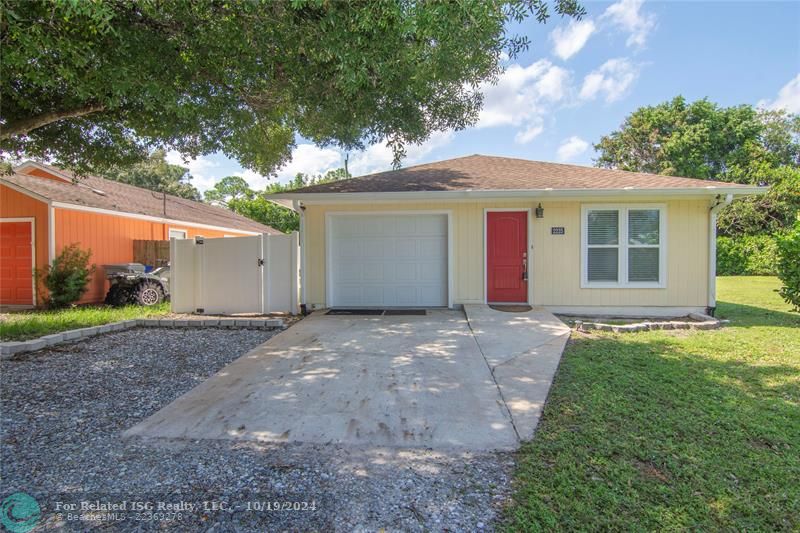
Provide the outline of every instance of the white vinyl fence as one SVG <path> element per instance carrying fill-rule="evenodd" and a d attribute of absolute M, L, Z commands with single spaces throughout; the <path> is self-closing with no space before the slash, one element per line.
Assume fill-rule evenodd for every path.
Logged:
<path fill-rule="evenodd" d="M 173 239 L 170 244 L 170 274 L 171 308 L 173 312 L 212 314 L 257 313 L 285 312 L 294 314 L 298 313 L 298 289 L 299 281 L 298 258 L 298 233 L 286 235 L 261 235 L 248 237 L 218 238 Z"/>

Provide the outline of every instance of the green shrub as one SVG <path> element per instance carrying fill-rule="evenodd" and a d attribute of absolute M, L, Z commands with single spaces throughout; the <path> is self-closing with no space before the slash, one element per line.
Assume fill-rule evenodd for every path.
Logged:
<path fill-rule="evenodd" d="M 55 308 L 65 307 L 79 300 L 86 290 L 90 277 L 95 270 L 95 265 L 89 265 L 89 259 L 91 255 L 91 250 L 83 251 L 74 243 L 63 248 L 60 254 L 54 259 L 52 264 L 37 272 L 37 277 L 45 288 L 47 293 L 46 302 L 48 307 Z"/>
<path fill-rule="evenodd" d="M 798 220 L 791 229 L 777 238 L 778 255 L 777 274 L 783 285 L 779 292 L 786 302 L 793 306 L 795 310 L 800 311 L 800 220 Z"/>
<path fill-rule="evenodd" d="M 778 258 L 778 252 L 776 238 L 770 235 L 745 235 L 737 237 L 717 237 L 717 275 L 775 275 Z"/>
<path fill-rule="evenodd" d="M 745 259 L 742 254 L 740 248 L 735 245 L 734 239 L 727 237 L 717 237 L 717 275 L 739 275 L 743 273 L 745 269 Z"/>

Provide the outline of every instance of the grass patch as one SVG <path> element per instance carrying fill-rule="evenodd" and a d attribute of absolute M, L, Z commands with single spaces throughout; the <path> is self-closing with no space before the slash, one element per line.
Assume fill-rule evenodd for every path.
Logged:
<path fill-rule="evenodd" d="M 163 303 L 154 307 L 132 306 L 119 307 L 101 306 L 82 306 L 60 310 L 34 311 L 24 311 L 4 314 L 0 320 L 0 339 L 7 341 L 25 340 L 72 329 L 96 326 L 118 321 L 125 320 L 151 317 L 169 313 L 169 303 Z"/>
<path fill-rule="evenodd" d="M 719 277 L 717 315 L 732 320 L 728 327 L 712 331 L 574 335 L 564 355 L 535 438 L 520 449 L 513 502 L 506 511 L 503 527 L 510 531 L 577 530 L 717 530 L 784 531 L 800 529 L 800 315 L 793 313 L 774 291 L 779 285 L 775 277 Z"/>

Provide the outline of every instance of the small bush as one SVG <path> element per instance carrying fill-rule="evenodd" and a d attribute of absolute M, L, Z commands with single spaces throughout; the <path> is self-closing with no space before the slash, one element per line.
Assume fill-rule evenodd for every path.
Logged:
<path fill-rule="evenodd" d="M 74 243 L 65 247 L 55 259 L 52 264 L 37 272 L 37 277 L 45 288 L 47 293 L 46 303 L 48 307 L 55 308 L 65 307 L 79 300 L 86 290 L 90 277 L 95 270 L 95 265 L 89 265 L 89 259 L 91 255 L 91 250 L 83 251 Z"/>
<path fill-rule="evenodd" d="M 777 264 L 777 274 L 783 285 L 779 292 L 786 302 L 793 306 L 795 310 L 800 311 L 800 220 L 798 220 L 790 230 L 777 238 L 777 245 L 779 258 Z"/>
<path fill-rule="evenodd" d="M 778 258 L 778 252 L 776 238 L 770 235 L 746 235 L 737 237 L 717 237 L 717 275 L 775 275 Z"/>

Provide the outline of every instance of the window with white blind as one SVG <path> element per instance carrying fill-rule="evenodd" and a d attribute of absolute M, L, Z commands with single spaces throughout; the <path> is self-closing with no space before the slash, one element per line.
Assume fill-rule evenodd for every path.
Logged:
<path fill-rule="evenodd" d="M 595 288 L 624 287 L 631 288 L 665 288 L 666 272 L 666 211 L 663 205 L 646 205 L 587 205 L 582 207 L 582 288 Z"/>

